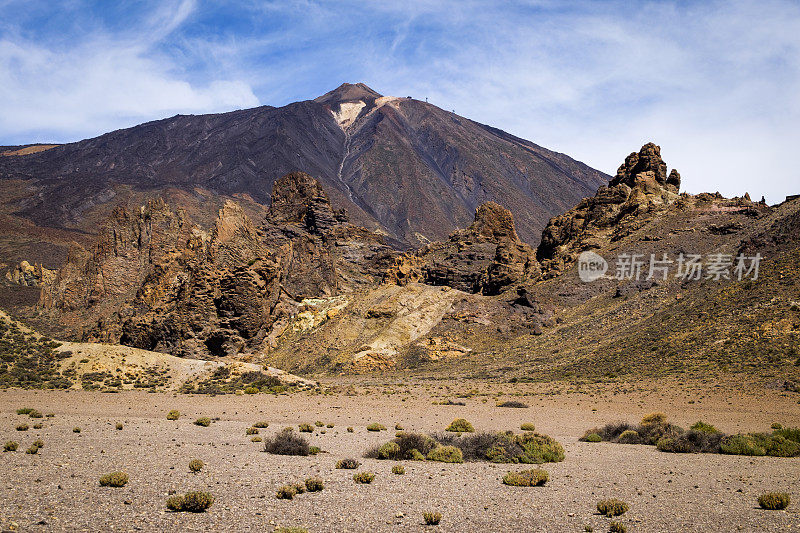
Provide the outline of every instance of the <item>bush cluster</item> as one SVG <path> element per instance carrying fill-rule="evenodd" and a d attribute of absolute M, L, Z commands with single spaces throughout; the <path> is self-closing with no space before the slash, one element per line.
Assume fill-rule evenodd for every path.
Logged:
<path fill-rule="evenodd" d="M 178 420 L 180 416 L 180 412 L 177 410 L 172 410 L 166 415 L 167 420 Z"/>
<path fill-rule="evenodd" d="M 359 484 L 369 484 L 375 479 L 375 474 L 371 472 L 359 472 L 353 475 L 354 481 Z"/>
<path fill-rule="evenodd" d="M 308 440 L 302 435 L 295 434 L 292 427 L 286 427 L 271 438 L 264 439 L 265 446 L 264 451 L 272 454 L 281 455 L 287 455 L 308 456 L 310 453 L 310 448 Z"/>
<path fill-rule="evenodd" d="M 128 474 L 124 472 L 119 471 L 115 471 L 104 475 L 99 478 L 99 482 L 100 486 L 122 487 L 128 482 L 129 478 Z"/>
<path fill-rule="evenodd" d="M 549 480 L 549 476 L 548 472 L 542 469 L 531 469 L 518 472 L 508 472 L 503 478 L 503 483 L 507 485 L 525 487 L 542 486 Z"/>
<path fill-rule="evenodd" d="M 199 491 L 192 491 L 180 496 L 173 496 L 169 498 L 166 503 L 168 509 L 178 512 L 191 512 L 196 513 L 203 512 L 211 506 L 214 502 L 214 498 L 210 493 Z"/>
<path fill-rule="evenodd" d="M 446 429 L 446 431 L 451 432 L 456 432 L 458 433 L 467 432 L 471 433 L 476 431 L 475 430 L 471 423 L 466 420 L 462 418 L 458 418 L 454 420 L 450 424 Z"/>
<path fill-rule="evenodd" d="M 437 525 L 441 522 L 442 514 L 438 512 L 423 512 L 423 519 L 426 525 Z"/>
<path fill-rule="evenodd" d="M 348 458 L 345 459 L 339 460 L 336 464 L 336 469 L 356 469 L 361 465 L 356 459 Z"/>
<path fill-rule="evenodd" d="M 784 510 L 790 503 L 790 496 L 788 493 L 778 492 L 770 492 L 759 496 L 758 501 L 760 507 L 767 510 Z"/>
<path fill-rule="evenodd" d="M 194 473 L 200 472 L 204 466 L 204 462 L 202 460 L 198 459 L 192 459 L 188 464 L 189 470 Z"/>
<path fill-rule="evenodd" d="M 597 503 L 597 510 L 599 513 L 608 517 L 614 517 L 619 516 L 627 512 L 629 508 L 628 504 L 616 498 L 602 500 Z"/>

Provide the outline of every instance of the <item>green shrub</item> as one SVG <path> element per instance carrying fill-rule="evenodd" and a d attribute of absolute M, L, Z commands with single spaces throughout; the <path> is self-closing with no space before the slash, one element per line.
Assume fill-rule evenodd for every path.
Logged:
<path fill-rule="evenodd" d="M 183 511 L 196 513 L 203 512 L 211 506 L 214 502 L 214 498 L 210 493 L 198 491 L 191 491 L 182 496 L 175 497 L 168 499 L 167 504 L 168 508 L 177 511 Z M 172 507 L 170 504 L 172 501 Z"/>
<path fill-rule="evenodd" d="M 368 484 L 372 482 L 375 478 L 375 474 L 370 472 L 359 472 L 353 475 L 354 481 L 359 484 Z"/>
<path fill-rule="evenodd" d="M 523 431 L 528 431 L 532 432 L 535 431 L 535 425 L 532 423 L 523 423 L 519 428 Z"/>
<path fill-rule="evenodd" d="M 49 413 L 45 415 L 47 418 L 51 418 L 55 417 L 55 414 L 53 413 Z"/>
<path fill-rule="evenodd" d="M 262 442 L 262 438 L 259 436 L 255 436 L 251 438 L 251 442 Z"/>
<path fill-rule="evenodd" d="M 773 433 L 773 437 L 782 437 L 788 440 L 800 443 L 800 428 L 784 428 L 783 427 L 776 429 Z"/>
<path fill-rule="evenodd" d="M 18 442 L 14 441 L 7 441 L 4 445 L 4 452 L 12 452 L 17 450 L 19 445 Z"/>
<path fill-rule="evenodd" d="M 776 430 L 782 429 L 782 424 L 775 422 L 771 424 L 771 429 Z"/>
<path fill-rule="evenodd" d="M 348 433 L 352 433 L 354 432 L 354 428 L 352 427 L 347 427 L 346 430 Z"/>
<path fill-rule="evenodd" d="M 518 472 L 508 472 L 503 478 L 503 483 L 507 485 L 514 486 L 528 487 L 537 486 L 542 486 L 549 480 L 549 476 L 548 472 L 542 469 L 532 469 Z"/>
<path fill-rule="evenodd" d="M 192 459 L 188 464 L 189 470 L 194 473 L 200 472 L 204 466 L 204 462 L 202 460 L 198 459 Z"/>
<path fill-rule="evenodd" d="M 125 472 L 117 471 L 103 475 L 99 478 L 99 482 L 100 486 L 123 487 L 129 481 L 129 476 Z"/>
<path fill-rule="evenodd" d="M 267 428 L 269 427 L 269 423 L 264 421 L 260 421 L 253 424 L 252 423 L 252 427 L 262 429 Z"/>
<path fill-rule="evenodd" d="M 654 412 L 656 413 L 651 413 L 643 417 L 641 421 L 641 425 L 645 426 L 650 425 L 665 425 L 667 418 L 665 414 L 660 412 Z"/>
<path fill-rule="evenodd" d="M 404 427 L 400 424 L 399 423 L 395 425 L 395 430 L 398 431 L 403 431 L 404 429 Z"/>
<path fill-rule="evenodd" d="M 698 421 L 689 428 L 692 430 L 697 431 L 705 433 L 720 433 L 713 425 L 700 421 Z"/>
<path fill-rule="evenodd" d="M 282 485 L 276 492 L 276 498 L 282 499 L 292 500 L 297 493 L 297 488 L 293 485 Z"/>
<path fill-rule="evenodd" d="M 610 525 L 609 529 L 609 533 L 626 533 L 627 531 L 627 527 L 623 524 L 619 522 L 611 522 Z"/>
<path fill-rule="evenodd" d="M 43 425 L 44 424 L 39 423 L 32 425 L 33 429 L 42 429 Z"/>
<path fill-rule="evenodd" d="M 324 427 L 325 425 L 325 423 L 321 421 L 316 421 L 315 424 L 316 427 Z"/>
<path fill-rule="evenodd" d="M 244 393 L 247 394 L 256 394 L 260 392 L 260 389 L 256 387 L 252 386 L 249 386 L 244 389 Z"/>
<path fill-rule="evenodd" d="M 29 428 L 28 424 L 20 424 L 16 426 L 16 430 L 19 431 L 28 431 Z"/>
<path fill-rule="evenodd" d="M 246 429 L 246 435 L 255 435 L 259 434 L 259 430 L 257 428 L 253 427 L 250 427 Z"/>
<path fill-rule="evenodd" d="M 463 463 L 463 455 L 461 450 L 454 446 L 439 446 L 430 451 L 427 456 L 427 460 L 448 463 Z"/>
<path fill-rule="evenodd" d="M 117 423 L 115 426 L 116 430 L 122 430 L 124 426 L 123 425 L 122 423 Z"/>
<path fill-rule="evenodd" d="M 299 424 L 299 431 L 302 432 L 313 433 L 315 427 L 310 424 L 306 423 L 301 423 L 303 424 Z"/>
<path fill-rule="evenodd" d="M 387 428 L 381 424 L 377 423 L 372 423 L 368 425 L 366 429 L 369 431 L 375 432 L 382 431 L 386 430 Z"/>
<path fill-rule="evenodd" d="M 412 449 L 409 454 L 409 455 L 408 459 L 414 461 L 425 461 L 426 459 L 425 455 L 423 455 L 420 451 L 416 449 Z"/>
<path fill-rule="evenodd" d="M 194 422 L 195 425 L 203 427 L 207 427 L 210 426 L 211 422 L 212 422 L 210 418 L 206 417 L 197 418 Z"/>
<path fill-rule="evenodd" d="M 265 440 L 265 451 L 272 454 L 281 455 L 289 455 L 308 456 L 310 452 L 310 448 L 308 440 L 302 435 L 295 434 L 291 427 L 287 427 L 272 437 Z"/>
<path fill-rule="evenodd" d="M 39 450 L 39 447 L 35 445 L 31 445 L 26 451 L 26 454 L 37 454 Z"/>
<path fill-rule="evenodd" d="M 618 499 L 612 499 L 601 500 L 597 504 L 597 509 L 599 513 L 608 517 L 612 517 L 619 516 L 627 512 L 629 508 L 628 504 Z"/>
<path fill-rule="evenodd" d="M 33 409 L 28 413 L 28 416 L 31 418 L 41 418 L 44 416 L 43 415 L 40 411 Z"/>
<path fill-rule="evenodd" d="M 44 443 L 43 440 L 39 439 L 36 439 L 32 444 L 32 445 L 37 447 L 38 448 L 42 448 L 44 447 Z"/>
<path fill-rule="evenodd" d="M 640 437 L 637 431 L 631 430 L 626 430 L 618 437 L 618 442 L 622 444 L 639 444 L 641 441 Z"/>
<path fill-rule="evenodd" d="M 446 431 L 453 432 L 459 432 L 457 433 L 467 432 L 471 433 L 475 431 L 471 423 L 466 420 L 462 418 L 458 418 L 453 420 L 450 425 L 446 429 Z"/>
<path fill-rule="evenodd" d="M 790 503 L 790 496 L 788 493 L 778 492 L 770 492 L 759 496 L 758 501 L 761 508 L 768 510 L 784 510 Z"/>
<path fill-rule="evenodd" d="M 423 512 L 423 519 L 426 525 L 438 525 L 442 518 L 442 514 L 438 512 Z"/>
<path fill-rule="evenodd" d="M 16 412 L 17 415 L 27 415 L 31 413 L 31 412 L 35 410 L 32 408 L 18 408 Z"/>
<path fill-rule="evenodd" d="M 290 484 L 295 490 L 297 495 L 298 494 L 302 494 L 306 492 L 306 487 L 304 483 L 300 482 L 298 483 L 294 483 Z"/>
<path fill-rule="evenodd" d="M 361 465 L 356 459 L 350 458 L 345 459 L 339 460 L 336 464 L 336 469 L 356 469 Z"/>
<path fill-rule="evenodd" d="M 396 465 L 392 467 L 391 471 L 392 473 L 397 475 L 401 475 L 405 474 L 405 468 L 401 465 Z"/>
<path fill-rule="evenodd" d="M 324 483 L 322 479 L 318 477 L 310 477 L 305 480 L 305 486 L 308 492 L 316 492 L 324 490 Z"/>
<path fill-rule="evenodd" d="M 589 433 L 589 434 L 585 436 L 582 440 L 587 441 L 585 442 L 595 443 L 600 442 L 602 441 L 602 437 L 596 433 Z"/>
<path fill-rule="evenodd" d="M 180 416 L 180 412 L 177 410 L 172 410 L 166 415 L 167 420 L 178 420 Z"/>
<path fill-rule="evenodd" d="M 720 445 L 724 436 L 720 433 L 708 432 L 693 430 L 671 437 L 662 437 L 657 441 L 656 446 L 660 451 L 676 453 L 720 453 Z"/>
<path fill-rule="evenodd" d="M 316 446 L 310 446 L 309 449 L 309 454 L 312 455 L 316 455 L 320 453 L 321 453 L 321 448 L 320 448 Z"/>
<path fill-rule="evenodd" d="M 533 434 L 528 433 L 521 436 L 516 436 L 516 441 L 523 448 L 523 453 L 519 458 L 519 462 L 531 464 L 539 464 L 549 462 L 558 462 L 563 461 L 565 455 L 563 447 L 556 441 L 547 435 Z"/>
<path fill-rule="evenodd" d="M 76 426 L 76 427 L 73 428 L 73 433 L 81 433 L 81 428 Z"/>
<path fill-rule="evenodd" d="M 378 451 L 378 459 L 394 459 L 398 457 L 400 453 L 400 447 L 395 441 L 390 441 L 381 446 Z"/>

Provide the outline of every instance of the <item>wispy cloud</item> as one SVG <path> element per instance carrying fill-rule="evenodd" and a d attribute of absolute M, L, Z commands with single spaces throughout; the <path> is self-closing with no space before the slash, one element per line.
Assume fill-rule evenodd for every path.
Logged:
<path fill-rule="evenodd" d="M 137 12 L 110 13 L 79 0 L 64 17 L 70 25 L 0 22 L 0 77 L 11 81 L 0 86 L 0 143 L 50 139 L 64 140 L 178 112 L 207 112 L 266 103 L 276 105 L 316 96 L 345 81 L 362 81 L 387 94 L 412 95 L 574 156 L 611 174 L 627 153 L 650 139 L 660 144 L 666 161 L 680 170 L 688 191 L 719 190 L 725 194 L 764 194 L 773 202 L 800 188 L 800 178 L 789 158 L 800 138 L 800 6 L 791 0 L 686 2 L 681 0 L 631 3 L 620 1 L 523 1 L 513 2 L 408 0 L 402 3 L 296 0 L 242 4 L 227 1 L 195 3 L 188 0 L 166 4 L 145 2 Z M 0 12 L 14 10 L 20 2 L 0 3 Z M 36 12 L 39 2 L 25 2 L 28 11 Z M 72 39 L 54 39 L 58 30 Z"/>

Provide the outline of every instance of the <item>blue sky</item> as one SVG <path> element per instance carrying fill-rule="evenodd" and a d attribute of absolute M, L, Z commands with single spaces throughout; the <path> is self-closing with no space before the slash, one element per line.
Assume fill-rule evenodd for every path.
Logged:
<path fill-rule="evenodd" d="M 651 140 L 661 145 L 665 160 L 681 172 L 688 192 L 719 191 L 728 196 L 749 193 L 774 203 L 791 193 L 800 193 L 800 171 L 793 157 L 800 143 L 800 2 L 783 0 L 687 2 L 542 1 L 512 2 L 407 0 L 403 2 L 247 2 L 183 0 L 99 2 L 79 1 L 0 0 L 0 144 L 72 141 L 178 113 L 206 113 L 313 98 L 345 82 L 364 82 L 383 94 L 419 98 L 570 155 L 612 174 L 628 153 Z"/>

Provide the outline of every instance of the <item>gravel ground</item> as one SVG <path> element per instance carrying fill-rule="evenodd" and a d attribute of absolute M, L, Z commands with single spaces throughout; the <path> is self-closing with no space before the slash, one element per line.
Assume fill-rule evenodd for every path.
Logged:
<path fill-rule="evenodd" d="M 496 408 L 494 396 L 463 399 L 467 406 L 432 405 L 457 384 L 429 383 L 398 387 L 373 387 L 370 394 L 218 396 L 214 397 L 135 392 L 110 394 L 76 391 L 0 391 L 0 441 L 19 440 L 19 451 L 0 454 L 0 527 L 30 531 L 270 531 L 278 526 L 304 527 L 311 531 L 584 531 L 586 526 L 605 533 L 611 522 L 594 511 L 597 500 L 614 496 L 630 503 L 630 511 L 619 519 L 630 531 L 800 531 L 800 458 L 761 458 L 663 453 L 650 446 L 581 443 L 577 439 L 587 428 L 614 420 L 637 421 L 644 413 L 659 410 L 684 427 L 701 418 L 728 432 L 766 430 L 773 421 L 800 426 L 798 397 L 762 389 L 752 394 L 713 392 L 690 404 L 696 393 L 668 386 L 663 390 L 598 391 L 592 395 L 562 392 L 526 396 L 530 409 Z M 509 465 L 403 462 L 407 473 L 401 477 L 390 472 L 394 462 L 361 459 L 367 447 L 390 440 L 398 423 L 407 430 L 440 431 L 455 417 L 468 418 L 479 430 L 516 429 L 526 421 L 565 444 L 566 461 L 543 466 L 550 472 L 550 483 L 540 488 L 507 487 L 500 482 Z M 252 443 L 244 429 L 261 419 L 271 423 L 260 435 L 268 436 L 288 425 L 319 420 L 336 425 L 309 438 L 326 453 L 307 457 L 274 456 L 263 452 L 262 443 Z M 169 491 L 183 491 L 209 490 L 217 499 L 207 513 L 168 513 L 164 504 Z M 326 480 L 323 492 L 301 494 L 291 501 L 275 499 L 275 490 L 284 483 L 300 481 L 314 474 Z M 763 511 L 757 507 L 756 496 L 772 489 L 791 493 L 794 501 L 786 511 Z M 353 456 L 377 476 L 371 485 L 355 485 L 352 470 L 335 470 L 336 460 Z M 123 488 L 99 487 L 98 476 L 116 469 L 128 472 L 131 481 Z M 57 416 L 35 420 L 14 413 L 18 407 L 32 407 Z M 422 512 L 436 510 L 444 515 L 439 527 L 424 526 Z M 220 418 L 205 429 L 191 424 L 199 415 Z M 38 436 L 46 443 L 36 456 L 23 453 Z M 43 422 L 44 428 L 20 433 L 14 429 L 20 423 Z M 202 459 L 207 465 L 198 475 L 187 471 L 192 458 Z M 382 422 L 390 431 L 367 432 L 367 423 Z M 183 413 L 178 422 L 164 419 L 170 408 Z"/>

